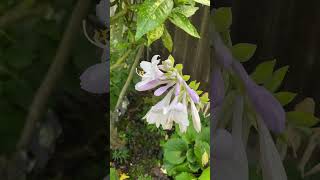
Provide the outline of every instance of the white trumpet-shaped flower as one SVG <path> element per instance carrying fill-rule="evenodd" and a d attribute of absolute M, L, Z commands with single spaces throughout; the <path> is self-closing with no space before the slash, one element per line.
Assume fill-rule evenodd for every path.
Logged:
<path fill-rule="evenodd" d="M 149 124 L 156 124 L 157 127 L 164 124 L 167 121 L 168 117 L 168 113 L 172 95 L 173 95 L 173 90 L 171 90 L 164 98 L 155 105 L 151 107 L 151 108 L 147 114 L 145 115 L 144 119 L 146 119 Z"/>
<path fill-rule="evenodd" d="M 189 101 L 191 102 L 191 111 L 193 123 L 193 125 L 196 131 L 199 132 L 201 131 L 201 122 L 198 111 L 193 101 Z"/>
<path fill-rule="evenodd" d="M 167 120 L 163 126 L 164 129 L 171 129 L 174 122 L 178 124 L 181 132 L 186 132 L 188 125 L 189 127 L 189 123 L 188 116 L 187 107 L 186 103 L 184 103 L 178 102 L 178 96 L 176 96 L 170 105 L 169 111 L 168 113 L 169 115 Z"/>
<path fill-rule="evenodd" d="M 190 101 L 191 106 L 190 108 L 194 127 L 197 132 L 201 132 L 201 123 L 198 108 L 197 110 L 196 104 L 200 106 L 203 105 L 202 102 L 207 103 L 207 101 L 200 100 L 197 89 L 198 88 L 194 86 L 195 82 L 194 80 L 194 84 L 189 86 L 184 79 L 185 77 L 182 73 L 182 64 L 174 66 L 174 61 L 172 57 L 170 57 L 166 60 L 159 64 L 158 55 L 154 55 L 151 62 L 143 61 L 139 64 L 144 73 L 138 73 L 142 78 L 140 82 L 135 85 L 135 89 L 139 91 L 144 91 L 152 89 L 158 87 L 154 92 L 154 96 L 160 96 L 169 91 L 164 98 L 151 108 L 144 118 L 150 124 L 155 124 L 158 128 L 160 125 L 165 129 L 171 129 L 174 123 L 178 125 L 181 132 L 186 132 L 189 125 L 188 114 L 188 105 Z"/>
<path fill-rule="evenodd" d="M 162 84 L 164 84 L 168 82 L 168 81 L 162 81 L 164 73 L 158 68 L 158 63 L 159 65 L 160 60 L 156 59 L 160 56 L 158 55 L 154 55 L 151 61 L 151 62 L 146 61 L 142 61 L 139 66 L 143 69 L 144 73 L 145 74 L 141 75 L 142 79 L 143 80 L 139 82 L 135 85 L 135 89 L 138 91 L 144 91 L 152 89 Z"/>

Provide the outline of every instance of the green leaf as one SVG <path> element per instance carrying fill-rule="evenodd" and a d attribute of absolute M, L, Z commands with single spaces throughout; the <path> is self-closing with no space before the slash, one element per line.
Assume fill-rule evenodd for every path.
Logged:
<path fill-rule="evenodd" d="M 210 6 L 210 0 L 194 0 L 195 2 L 208 6 Z"/>
<path fill-rule="evenodd" d="M 319 122 L 319 119 L 312 114 L 311 113 L 296 111 L 290 111 L 292 112 L 287 112 L 286 115 L 288 122 L 296 126 L 303 127 L 311 127 L 315 125 L 315 124 Z"/>
<path fill-rule="evenodd" d="M 162 36 L 161 35 L 162 42 L 166 49 L 170 52 L 172 52 L 173 44 L 172 38 L 170 34 L 166 28 L 165 26 L 164 29 Z"/>
<path fill-rule="evenodd" d="M 289 66 L 285 66 L 281 68 L 274 72 L 274 73 L 271 79 L 268 80 L 264 85 L 266 88 L 272 92 L 275 92 L 280 86 L 288 70 Z"/>
<path fill-rule="evenodd" d="M 195 157 L 193 149 L 189 149 L 187 152 L 187 154 L 186 154 L 188 162 L 193 163 L 196 161 L 196 157 Z"/>
<path fill-rule="evenodd" d="M 210 128 L 208 127 L 204 127 L 201 131 L 199 135 L 198 135 L 196 139 L 199 140 L 206 142 L 209 144 L 210 142 Z"/>
<path fill-rule="evenodd" d="M 250 75 L 251 77 L 256 83 L 261 84 L 265 83 L 271 76 L 272 78 L 273 71 L 276 61 L 277 60 L 273 60 L 271 61 L 267 61 L 262 63 L 257 66 L 254 72 Z"/>
<path fill-rule="evenodd" d="M 197 162 L 201 164 L 202 164 L 202 157 L 204 153 L 208 153 L 209 155 L 210 151 L 210 145 L 206 142 L 198 140 L 198 142 L 197 140 L 194 146 L 194 153 L 196 157 Z"/>
<path fill-rule="evenodd" d="M 210 167 L 209 167 L 205 169 L 202 173 L 198 180 L 210 180 Z"/>
<path fill-rule="evenodd" d="M 182 14 L 187 17 L 190 17 L 195 14 L 195 13 L 199 8 L 194 6 L 188 5 L 182 5 L 180 6 L 179 6 L 173 9 L 172 12 L 177 12 Z"/>
<path fill-rule="evenodd" d="M 175 180 L 196 180 L 195 175 L 194 177 L 191 173 L 183 172 L 181 173 L 175 177 Z"/>
<path fill-rule="evenodd" d="M 245 62 L 247 61 L 253 56 L 257 46 L 253 44 L 245 43 L 240 43 L 233 46 L 232 46 L 231 50 L 234 57 L 241 62 Z"/>
<path fill-rule="evenodd" d="M 208 96 L 209 96 L 208 93 L 204 93 L 200 98 L 201 102 L 205 102 L 205 103 L 209 101 L 210 100 Z"/>
<path fill-rule="evenodd" d="M 110 180 L 119 180 L 119 178 L 115 168 L 110 168 Z"/>
<path fill-rule="evenodd" d="M 279 92 L 275 94 L 274 95 L 281 104 L 283 106 L 287 105 L 288 104 L 295 98 L 297 94 L 296 93 L 288 92 Z"/>
<path fill-rule="evenodd" d="M 172 164 L 181 164 L 186 158 L 186 152 L 188 148 L 188 145 L 184 140 L 176 138 L 174 138 L 169 140 L 168 140 L 164 146 L 164 156 L 165 160 Z"/>
<path fill-rule="evenodd" d="M 171 138 L 173 139 L 169 139 L 164 146 L 164 147 L 166 150 L 177 151 L 187 151 L 188 147 L 188 145 L 184 140 L 176 138 Z"/>
<path fill-rule="evenodd" d="M 178 151 L 173 151 L 165 150 L 164 152 L 164 156 L 165 160 L 172 164 L 181 164 L 186 159 L 186 155 L 184 154 L 182 153 L 184 152 Z"/>
<path fill-rule="evenodd" d="M 190 79 L 190 75 L 184 75 L 183 78 L 184 81 L 188 81 Z"/>
<path fill-rule="evenodd" d="M 173 7 L 173 1 L 171 0 L 145 0 L 142 5 L 139 7 L 137 15 L 137 29 L 135 37 L 136 41 L 138 40 L 144 35 L 148 32 L 154 29 L 163 23 L 167 18 L 171 12 L 171 11 Z"/>
<path fill-rule="evenodd" d="M 222 32 L 227 31 L 230 27 L 232 23 L 232 15 L 231 8 L 225 7 L 221 7 L 216 10 L 213 16 L 213 21 L 215 26 L 215 30 L 218 32 Z"/>
<path fill-rule="evenodd" d="M 148 43 L 147 43 L 149 47 L 154 41 L 155 41 L 159 39 L 163 34 L 164 30 L 164 25 L 162 24 L 153 30 L 148 32 L 147 35 Z"/>
<path fill-rule="evenodd" d="M 199 164 L 195 163 L 190 163 L 189 161 L 188 165 L 188 169 L 189 168 L 191 172 L 195 173 L 199 171 L 200 167 L 201 168 Z"/>
<path fill-rule="evenodd" d="M 190 35 L 197 38 L 200 38 L 200 36 L 196 29 L 192 24 L 187 17 L 182 14 L 178 12 L 172 12 L 169 17 L 170 21 L 177 26 L 186 32 Z"/>

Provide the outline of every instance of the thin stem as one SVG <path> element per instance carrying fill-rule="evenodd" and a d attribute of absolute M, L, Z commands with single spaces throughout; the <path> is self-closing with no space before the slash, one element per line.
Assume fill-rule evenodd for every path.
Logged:
<path fill-rule="evenodd" d="M 127 8 L 125 8 L 123 9 L 116 14 L 114 16 L 110 17 L 110 23 L 113 24 L 114 24 L 115 21 L 123 16 L 127 13 Z"/>
<path fill-rule="evenodd" d="M 117 102 L 115 107 L 115 111 L 117 111 L 119 108 L 130 84 L 133 77 L 133 75 L 135 72 L 137 66 L 140 61 L 141 56 L 143 55 L 144 47 L 143 45 L 140 45 L 133 64 L 131 68 L 130 72 L 124 86 L 123 87 L 121 91 Z"/>
<path fill-rule="evenodd" d="M 110 71 L 111 71 L 120 66 L 122 62 L 126 59 L 127 59 L 127 58 L 130 54 L 132 51 L 132 49 L 128 49 L 130 50 L 126 51 L 126 53 L 116 61 L 117 62 L 110 67 Z"/>

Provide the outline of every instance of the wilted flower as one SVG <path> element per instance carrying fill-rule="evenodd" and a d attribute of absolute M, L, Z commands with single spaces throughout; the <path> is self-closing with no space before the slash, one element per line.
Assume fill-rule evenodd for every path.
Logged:
<path fill-rule="evenodd" d="M 160 96 L 167 91 L 169 91 L 163 99 L 154 106 L 151 107 L 151 108 L 144 118 L 146 119 L 149 124 L 156 124 L 157 128 L 161 125 L 164 129 L 171 129 L 174 122 L 179 125 L 180 132 L 186 132 L 188 125 L 189 127 L 188 112 L 188 107 L 189 103 L 194 126 L 198 133 L 201 131 L 201 123 L 199 115 L 199 110 L 196 108 L 202 103 L 198 94 L 195 89 L 191 88 L 185 81 L 181 72 L 182 70 L 182 65 L 178 68 L 173 66 L 175 62 L 171 56 L 160 64 L 160 60 L 158 60 L 159 55 L 154 55 L 151 62 L 143 61 L 140 64 L 141 69 L 142 67 L 143 72 L 138 74 L 142 77 L 141 81 L 135 85 L 135 89 L 139 91 L 144 91 L 152 89 L 157 88 L 154 92 L 154 96 Z M 157 87 L 161 85 L 161 87 Z"/>

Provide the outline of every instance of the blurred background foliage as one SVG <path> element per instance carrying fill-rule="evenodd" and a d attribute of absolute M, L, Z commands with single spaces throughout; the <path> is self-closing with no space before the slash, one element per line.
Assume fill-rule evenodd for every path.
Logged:
<path fill-rule="evenodd" d="M 57 49 L 76 2 L 75 0 L 36 1 L 30 0 L 21 1 L 17 0 L 1 0 L 0 5 L 0 126 L 0 158 L 4 159 L 10 156 L 14 151 L 25 121 L 26 116 L 35 93 L 45 76 L 48 69 L 54 58 Z M 56 151 L 49 155 L 49 161 L 46 169 L 38 172 L 30 172 L 30 179 L 70 178 L 75 179 L 100 179 L 106 174 L 106 161 L 105 111 L 108 105 L 107 95 L 92 95 L 80 89 L 80 75 L 89 66 L 100 62 L 101 50 L 88 42 L 82 32 L 82 27 L 79 27 L 79 33 L 72 49 L 69 63 L 65 67 L 64 75 L 55 88 L 53 95 L 50 97 L 49 108 L 56 115 L 56 119 L 62 128 L 62 135 L 54 142 Z M 98 1 L 92 1 L 89 13 L 95 15 L 95 6 Z M 19 18 L 13 20 L 8 17 L 13 11 Z M 91 25 L 88 29 L 92 33 L 95 27 Z M 35 13 L 38 9 L 40 13 Z"/>

